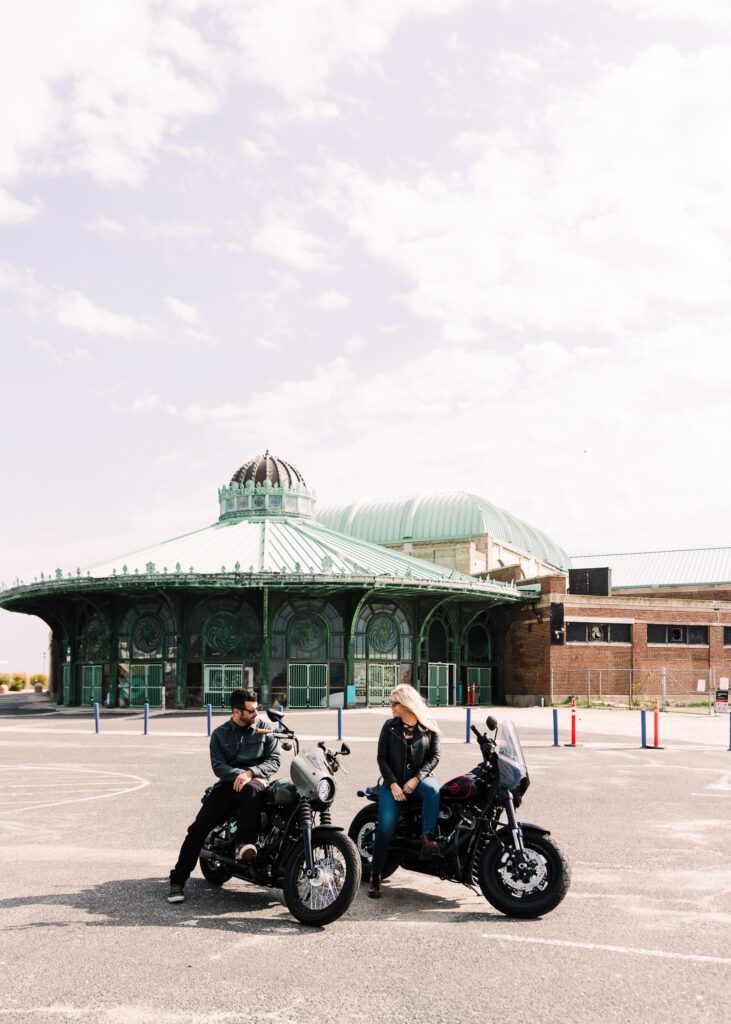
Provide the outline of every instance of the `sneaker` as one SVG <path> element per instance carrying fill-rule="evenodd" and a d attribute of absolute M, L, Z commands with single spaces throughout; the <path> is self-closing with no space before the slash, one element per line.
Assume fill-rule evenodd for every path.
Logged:
<path fill-rule="evenodd" d="M 254 859 L 258 853 L 255 843 L 247 843 L 238 847 L 236 851 L 236 860 L 247 861 Z"/>
<path fill-rule="evenodd" d="M 169 903 L 179 903 L 185 901 L 184 884 L 179 884 L 171 881 L 168 896 L 167 898 Z"/>

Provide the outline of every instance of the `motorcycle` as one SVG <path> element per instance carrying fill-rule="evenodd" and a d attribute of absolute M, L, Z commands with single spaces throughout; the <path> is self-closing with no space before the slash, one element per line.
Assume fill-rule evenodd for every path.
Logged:
<path fill-rule="evenodd" d="M 303 924 L 316 926 L 328 924 L 340 917 L 350 906 L 361 882 L 361 864 L 356 847 L 342 829 L 332 824 L 331 809 L 336 790 L 334 776 L 341 767 L 338 759 L 351 753 L 345 742 L 336 753 L 320 742 L 315 749 L 300 753 L 299 741 L 292 729 L 284 724 L 284 713 L 270 708 L 267 714 L 284 749 L 295 751 L 290 766 L 290 781 L 275 780 L 264 791 L 256 857 L 248 862 L 235 859 L 237 822 L 234 816 L 208 833 L 200 857 L 200 868 L 205 878 L 214 885 L 222 885 L 234 876 L 257 885 L 282 888 L 286 905 L 295 918 Z"/>
<path fill-rule="evenodd" d="M 380 878 L 386 879 L 400 867 L 461 883 L 473 889 L 477 884 L 488 902 L 504 914 L 518 918 L 536 918 L 553 910 L 563 899 L 570 885 L 570 869 L 561 851 L 543 826 L 517 821 L 516 812 L 529 786 L 528 770 L 514 724 L 505 720 L 500 726 L 492 715 L 485 720 L 492 737 L 472 726 L 482 754 L 482 762 L 472 770 L 445 783 L 440 789 L 440 808 L 435 836 L 441 853 L 428 861 L 420 860 L 421 832 L 421 811 L 419 798 L 408 796 Z M 357 792 L 370 803 L 354 817 L 348 833 L 360 852 L 364 875 L 369 875 L 378 814 L 378 786 Z"/>

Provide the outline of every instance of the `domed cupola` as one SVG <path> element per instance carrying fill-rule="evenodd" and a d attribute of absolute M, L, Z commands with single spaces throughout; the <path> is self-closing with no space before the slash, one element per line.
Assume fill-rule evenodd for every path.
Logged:
<path fill-rule="evenodd" d="M 231 478 L 230 484 L 219 489 L 220 519 L 227 520 L 262 515 L 296 515 L 312 517 L 315 500 L 314 495 L 309 491 L 301 473 L 288 462 L 267 452 L 252 458 L 238 469 Z"/>

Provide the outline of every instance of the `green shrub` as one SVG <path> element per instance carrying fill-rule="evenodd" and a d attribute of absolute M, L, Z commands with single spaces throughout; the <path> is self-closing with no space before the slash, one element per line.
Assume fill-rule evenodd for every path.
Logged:
<path fill-rule="evenodd" d="M 25 689 L 27 684 L 27 675 L 24 673 L 13 673 L 10 688 L 11 691 L 21 691 Z"/>
<path fill-rule="evenodd" d="M 31 675 L 30 679 L 30 683 L 33 687 L 37 684 L 41 684 L 45 690 L 48 686 L 48 675 L 44 673 L 39 673 Z"/>
<path fill-rule="evenodd" d="M 11 680 L 9 674 L 5 673 L 0 673 L 0 685 L 7 685 L 9 688 Z"/>

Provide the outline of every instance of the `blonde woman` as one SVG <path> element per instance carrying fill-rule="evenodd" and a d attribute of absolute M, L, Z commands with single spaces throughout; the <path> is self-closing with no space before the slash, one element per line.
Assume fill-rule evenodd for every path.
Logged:
<path fill-rule="evenodd" d="M 378 765 L 383 781 L 379 789 L 378 804 L 378 823 L 375 837 L 368 896 L 372 898 L 381 898 L 380 877 L 399 818 L 401 807 L 410 794 L 415 793 L 422 801 L 422 842 L 420 858 L 425 860 L 439 854 L 439 848 L 433 837 L 439 809 L 439 787 L 432 775 L 439 761 L 440 751 L 439 730 L 419 692 L 411 685 L 399 685 L 390 694 L 392 717 L 384 723 L 379 737 L 377 757 Z"/>

